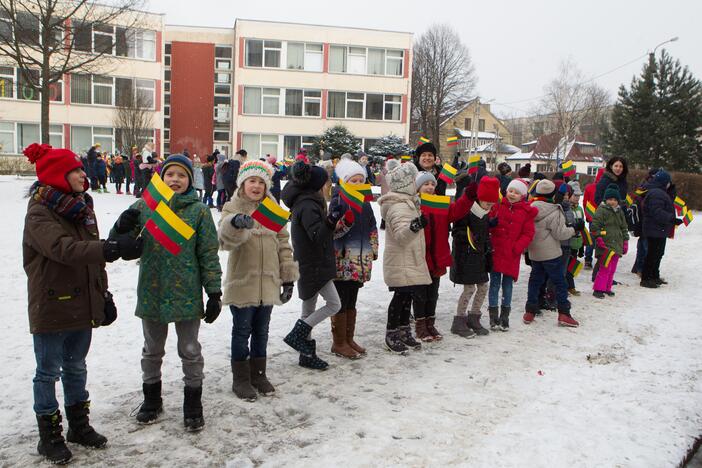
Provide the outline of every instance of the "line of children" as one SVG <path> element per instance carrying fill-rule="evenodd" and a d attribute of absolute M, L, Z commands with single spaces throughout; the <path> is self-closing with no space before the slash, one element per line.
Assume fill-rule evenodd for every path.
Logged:
<path fill-rule="evenodd" d="M 219 240 L 221 249 L 229 251 L 224 289 L 223 304 L 230 306 L 233 319 L 231 347 L 231 363 L 233 378 L 233 391 L 240 398 L 250 401 L 257 399 L 257 391 L 264 395 L 271 395 L 275 390 L 266 376 L 268 332 L 273 306 L 287 303 L 292 296 L 293 284 L 299 277 L 297 264 L 293 259 L 288 232 L 285 227 L 278 232 L 266 228 L 250 217 L 263 199 L 271 194 L 270 190 L 273 168 L 264 161 L 247 161 L 240 167 L 237 179 L 237 189 L 232 199 L 224 205 L 219 225 Z"/>

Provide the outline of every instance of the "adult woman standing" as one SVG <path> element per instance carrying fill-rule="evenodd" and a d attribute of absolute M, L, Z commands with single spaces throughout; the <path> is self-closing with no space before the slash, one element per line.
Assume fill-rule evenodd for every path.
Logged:
<path fill-rule="evenodd" d="M 597 207 L 604 199 L 604 195 L 605 191 L 610 184 L 616 184 L 619 190 L 621 200 L 625 200 L 628 192 L 628 181 L 627 183 L 628 166 L 625 158 L 614 156 L 607 162 L 604 173 L 597 185 L 595 191 L 594 201 Z"/>

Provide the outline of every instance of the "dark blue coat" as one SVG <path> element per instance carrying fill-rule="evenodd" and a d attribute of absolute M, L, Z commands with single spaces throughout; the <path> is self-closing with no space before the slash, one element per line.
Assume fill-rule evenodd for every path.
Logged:
<path fill-rule="evenodd" d="M 602 177 L 596 186 L 594 198 L 595 206 L 598 206 L 603 201 L 604 193 L 607 188 L 610 184 L 615 184 L 619 188 L 620 196 L 620 201 L 624 201 L 628 193 L 628 184 L 625 176 L 623 175 L 618 177 L 609 171 L 605 171 Z"/>
<path fill-rule="evenodd" d="M 666 191 L 666 187 L 655 181 L 651 181 L 644 184 L 644 187 L 647 191 L 643 201 L 643 222 L 642 233 L 644 237 L 659 238 L 666 238 L 671 234 L 675 223 L 676 215 L 673 200 Z"/>

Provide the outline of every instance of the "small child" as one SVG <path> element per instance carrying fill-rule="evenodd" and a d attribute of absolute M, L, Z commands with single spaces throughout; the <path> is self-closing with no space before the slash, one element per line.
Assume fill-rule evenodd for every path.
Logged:
<path fill-rule="evenodd" d="M 450 278 L 454 283 L 463 285 L 463 290 L 460 296 L 450 332 L 466 338 L 472 338 L 476 335 L 486 335 L 490 332 L 480 324 L 481 308 L 488 290 L 488 274 L 492 269 L 492 256 L 488 228 L 488 213 L 499 199 L 499 182 L 495 177 L 483 176 L 480 180 L 477 189 L 477 203 L 473 203 L 469 214 L 454 224 L 452 232 L 453 239 L 452 262 L 450 273 Z"/>
<path fill-rule="evenodd" d="M 570 310 L 571 306 L 568 297 L 567 284 L 565 278 L 565 268 L 562 258 L 561 241 L 572 238 L 575 232 L 584 228 L 584 220 L 576 220 L 571 228 L 566 225 L 566 219 L 562 207 L 554 202 L 556 187 L 554 183 L 546 178 L 537 183 L 531 205 L 538 210 L 535 220 L 535 236 L 528 248 L 528 252 L 531 264 L 531 271 L 528 287 L 528 297 L 523 318 L 524 324 L 531 324 L 539 310 L 539 293 L 543 284 L 550 278 L 555 287 L 558 315 L 558 324 L 562 326 L 578 327 L 579 323 L 571 316 Z"/>
<path fill-rule="evenodd" d="M 396 160 L 389 160 L 386 165 L 387 169 L 386 180 L 390 191 L 378 200 L 382 216 L 386 224 L 386 241 L 383 259 L 383 270 L 384 282 L 394 294 L 389 305 L 385 342 L 386 347 L 390 352 L 405 355 L 410 347 L 416 350 L 421 348 L 421 343 L 413 338 L 410 323 L 410 316 L 413 296 L 422 288 L 432 283 L 426 260 L 426 252 L 425 237 L 421 231 L 427 226 L 427 218 L 421 214 L 415 181 L 418 171 L 414 164 L 403 164 Z"/>
<path fill-rule="evenodd" d="M 299 366 L 317 370 L 326 370 L 329 364 L 316 355 L 316 342 L 310 336 L 313 328 L 327 318 L 339 312 L 341 303 L 333 281 L 336 277 L 336 265 L 333 243 L 333 236 L 337 223 L 345 213 L 343 211 L 327 213 L 326 203 L 322 191 L 328 179 L 328 174 L 323 168 L 298 161 L 292 166 L 290 174 L 291 179 L 282 191 L 282 200 L 292 210 L 291 223 L 291 232 L 294 258 L 299 264 L 298 294 L 302 302 L 301 317 L 284 339 L 284 342 L 300 353 Z M 327 303 L 316 310 L 317 298 L 321 295 Z"/>
<path fill-rule="evenodd" d="M 610 184 L 604 192 L 604 201 L 598 206 L 592 221 L 593 234 L 596 238 L 597 253 L 599 266 L 593 286 L 593 296 L 602 299 L 605 295 L 612 296 L 616 295 L 612 290 L 613 278 L 617 268 L 619 258 L 628 253 L 628 227 L 624 213 L 620 206 L 620 193 L 618 187 L 614 184 Z M 605 267 L 606 259 L 611 250 L 615 253 Z"/>
<path fill-rule="evenodd" d="M 357 311 L 356 306 L 359 289 L 371 278 L 372 264 L 378 257 L 378 235 L 375 216 L 370 202 L 363 203 L 361 213 L 354 213 L 341 198 L 338 187 L 334 189 L 329 207 L 330 212 L 345 212 L 344 216 L 337 226 L 334 236 L 334 245 L 337 273 L 334 284 L 341 300 L 341 311 L 331 317 L 333 340 L 332 353 L 351 359 L 358 358 L 367 351 L 354 341 L 354 337 Z M 336 166 L 335 171 L 340 181 L 351 184 L 362 184 L 366 182 L 367 173 L 364 167 L 352 160 L 342 159 Z"/>
<path fill-rule="evenodd" d="M 135 417 L 139 424 L 152 424 L 162 411 L 161 389 L 162 385 L 161 370 L 169 324 L 174 321 L 178 341 L 177 346 L 184 373 L 184 426 L 187 431 L 198 431 L 205 427 L 201 399 L 204 362 L 198 337 L 201 319 L 210 324 L 218 317 L 221 309 L 221 269 L 219 260 L 217 232 L 209 209 L 201 203 L 193 187 L 193 170 L 191 160 L 180 154 L 168 156 L 161 169 L 163 181 L 175 193 L 167 204 L 178 217 L 195 231 L 194 235 L 182 245 L 179 255 L 170 254 L 148 231 L 143 232 L 144 249 L 139 268 L 136 316 L 142 319 L 144 342 L 141 361 L 144 401 Z M 118 233 L 138 233 L 152 216 L 152 211 L 144 200 L 140 199 L 121 215 L 113 229 Z M 207 306 L 203 308 L 203 288 L 208 297 Z"/>
<path fill-rule="evenodd" d="M 287 303 L 292 296 L 293 284 L 299 277 L 297 265 L 293 259 L 288 230 L 284 227 L 278 232 L 265 228 L 250 216 L 266 197 L 270 196 L 271 180 L 274 169 L 264 161 L 247 161 L 241 165 L 236 182 L 238 187 L 231 200 L 225 203 L 219 225 L 219 239 L 221 248 L 230 252 L 227 267 L 227 274 L 224 284 L 223 304 L 229 305 L 233 317 L 231 363 L 233 379 L 232 389 L 239 398 L 249 401 L 257 400 L 257 391 L 266 396 L 274 393 L 275 389 L 266 376 L 269 324 L 273 306 Z"/>
<path fill-rule="evenodd" d="M 439 293 L 440 277 L 445 275 L 452 262 L 450 247 L 448 241 L 450 224 L 456 222 L 468 214 L 475 199 L 469 196 L 470 191 L 466 190 L 464 194 L 451 203 L 445 213 L 432 212 L 422 207 L 422 213 L 428 219 L 428 224 L 424 230 L 426 249 L 426 261 L 432 281 L 429 285 L 419 288 L 413 298 L 416 334 L 418 339 L 425 342 L 437 341 L 444 338 L 435 326 L 435 316 Z M 434 194 L 437 184 L 434 176 L 431 172 L 423 171 L 416 176 L 415 183 L 419 194 Z"/>
<path fill-rule="evenodd" d="M 526 200 L 529 184 L 529 180 L 519 179 L 513 179 L 507 186 L 506 193 L 501 202 L 490 211 L 491 225 L 496 220 L 497 224 L 489 230 L 493 249 L 493 268 L 490 274 L 490 282 L 488 298 L 489 304 L 490 325 L 492 330 L 508 331 L 512 297 L 513 283 L 517 281 L 520 267 L 521 256 L 534 238 L 534 219 L 538 211 L 529 204 Z M 502 291 L 501 309 L 498 316 L 498 306 L 500 287 Z"/>
<path fill-rule="evenodd" d="M 580 296 L 581 292 L 576 289 L 575 283 L 575 279 L 572 273 L 567 270 L 568 265 L 572 259 L 577 259 L 578 256 L 583 256 L 584 252 L 582 252 L 583 246 L 583 240 L 581 231 L 576 231 L 575 235 L 570 239 L 569 244 L 570 252 L 565 262 L 566 266 L 566 279 L 568 287 L 569 294 L 573 296 Z M 578 181 L 570 181 L 567 185 L 571 188 L 568 192 L 570 195 L 568 200 L 571 207 L 571 211 L 574 220 L 582 219 L 584 222 L 585 218 L 583 210 L 580 206 L 580 199 L 582 192 Z"/>

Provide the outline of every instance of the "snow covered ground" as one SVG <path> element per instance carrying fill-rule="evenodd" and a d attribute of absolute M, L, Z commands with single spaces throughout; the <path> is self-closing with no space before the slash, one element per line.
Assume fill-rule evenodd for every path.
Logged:
<path fill-rule="evenodd" d="M 140 357 L 142 338 L 140 322 L 133 314 L 136 298 L 137 264 L 118 261 L 108 266 L 110 285 L 119 309 L 119 319 L 112 326 L 95 330 L 88 361 L 93 425 L 110 439 L 108 448 L 98 452 L 71 446 L 77 466 L 334 466 L 407 466 L 658 467 L 678 464 L 694 438 L 702 433 L 702 354 L 699 275 L 702 270 L 702 214 L 698 221 L 678 231 L 677 239 L 669 243 L 662 270 L 670 284 L 658 290 L 643 290 L 630 272 L 634 252 L 621 261 L 615 298 L 594 299 L 586 271 L 576 282 L 585 295 L 573 299 L 573 315 L 582 323 L 579 329 L 557 328 L 555 313 L 547 312 L 528 327 L 520 322 L 529 268 L 524 266 L 514 292 L 512 330 L 466 341 L 447 333 L 460 290 L 443 278 L 437 321 L 446 338 L 406 357 L 391 355 L 382 349 L 387 306 L 390 296 L 382 280 L 382 261 L 377 261 L 373 279 L 359 294 L 358 341 L 369 349 L 368 357 L 354 362 L 329 355 L 330 327 L 325 322 L 314 331 L 321 356 L 331 363 L 329 371 L 321 373 L 297 367 L 297 355 L 281 341 L 299 315 L 299 299 L 274 310 L 269 343 L 269 376 L 277 389 L 276 396 L 249 403 L 237 399 L 231 391 L 229 360 L 231 316 L 226 309 L 213 325 L 202 324 L 201 333 L 206 369 L 203 400 L 207 427 L 199 434 L 186 434 L 182 428 L 182 381 L 172 328 L 163 369 L 165 412 L 157 425 L 138 427 L 131 414 L 141 402 Z M 28 466 L 42 463 L 35 451 L 37 436 L 32 408 L 33 351 L 26 313 L 26 278 L 22 269 L 21 237 L 26 201 L 23 196 L 32 179 L 0 176 L 0 259 L 0 294 L 4 327 L 0 409 L 0 466 Z M 135 199 L 126 195 L 100 194 L 94 196 L 101 230 L 104 236 L 120 212 Z"/>

